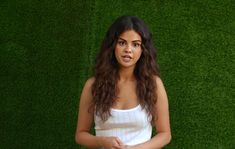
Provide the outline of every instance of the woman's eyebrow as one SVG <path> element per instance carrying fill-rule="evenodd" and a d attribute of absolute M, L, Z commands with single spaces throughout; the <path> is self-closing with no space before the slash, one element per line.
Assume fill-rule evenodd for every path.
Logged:
<path fill-rule="evenodd" d="M 141 42 L 141 40 L 134 40 L 131 42 Z M 126 40 L 120 37 L 119 36 L 119 40 L 123 40 L 126 41 Z"/>
<path fill-rule="evenodd" d="M 120 37 L 119 38 L 118 40 L 122 40 L 126 41 L 126 40 Z"/>
<path fill-rule="evenodd" d="M 134 40 L 131 42 L 140 42 L 141 44 L 141 40 Z"/>

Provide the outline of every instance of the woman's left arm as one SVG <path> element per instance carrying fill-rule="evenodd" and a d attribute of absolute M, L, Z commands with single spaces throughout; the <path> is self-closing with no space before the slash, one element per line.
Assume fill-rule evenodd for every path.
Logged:
<path fill-rule="evenodd" d="M 158 149 L 163 147 L 169 143 L 171 139 L 170 121 L 169 118 L 169 108 L 167 95 L 162 81 L 159 77 L 156 77 L 157 89 L 157 93 L 158 97 L 156 105 L 157 120 L 155 121 L 155 125 L 157 132 L 157 134 L 150 140 L 144 143 L 140 144 L 130 147 L 132 149 Z"/>

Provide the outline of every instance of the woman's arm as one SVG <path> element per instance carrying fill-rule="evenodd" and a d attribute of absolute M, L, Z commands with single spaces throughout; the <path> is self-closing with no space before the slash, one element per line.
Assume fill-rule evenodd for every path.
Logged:
<path fill-rule="evenodd" d="M 155 126 L 157 130 L 157 134 L 150 140 L 144 143 L 136 145 L 129 148 L 138 149 L 158 149 L 163 147 L 169 143 L 171 139 L 171 134 L 169 118 L 168 100 L 166 92 L 163 84 L 161 79 L 158 77 L 156 77 L 157 88 L 157 92 L 158 98 L 156 106 L 157 118 L 157 119 L 155 122 Z"/>
<path fill-rule="evenodd" d="M 119 139 L 115 137 L 100 137 L 90 134 L 90 130 L 94 119 L 93 111 L 89 111 L 88 113 L 88 110 L 92 102 L 92 94 L 91 90 L 93 82 L 94 82 L 94 78 L 90 78 L 92 79 L 87 80 L 83 89 L 80 100 L 78 117 L 77 126 L 75 137 L 75 139 L 76 143 L 84 146 L 90 148 L 99 148 L 103 147 L 106 149 L 122 149 L 123 147 L 123 145 Z"/>

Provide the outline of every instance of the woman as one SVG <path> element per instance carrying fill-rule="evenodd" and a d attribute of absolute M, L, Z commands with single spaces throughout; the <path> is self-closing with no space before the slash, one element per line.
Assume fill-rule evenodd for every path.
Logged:
<path fill-rule="evenodd" d="M 153 45 L 152 36 L 145 24 L 141 19 L 131 16 L 121 16 L 109 28 L 103 41 L 99 55 L 98 55 L 93 77 L 87 80 L 83 89 L 80 100 L 77 128 L 75 136 L 76 142 L 89 148 L 120 149 L 152 149 L 161 148 L 170 142 L 171 136 L 167 95 L 162 82 L 156 62 L 156 51 Z M 95 123 L 95 131 L 96 135 L 92 135 L 90 132 L 93 122 Z M 152 132 L 152 127 L 156 127 L 157 134 L 151 138 Z"/>

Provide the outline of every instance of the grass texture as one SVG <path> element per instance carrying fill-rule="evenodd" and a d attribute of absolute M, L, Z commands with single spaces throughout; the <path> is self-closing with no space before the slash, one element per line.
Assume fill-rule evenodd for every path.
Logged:
<path fill-rule="evenodd" d="M 1 115 L 0 130 L 0 146 L 5 149 L 18 148 L 56 148 L 60 149 L 85 148 L 75 144 L 74 137 L 80 93 L 86 79 L 91 76 L 91 69 L 101 42 L 110 24 L 120 15 L 133 15 L 142 18 L 148 25 L 153 34 L 155 45 L 158 51 L 158 62 L 160 66 L 162 78 L 169 97 L 172 141 L 165 149 L 235 149 L 235 100 L 234 91 L 235 27 L 235 3 L 231 0 L 135 0 L 128 1 L 124 0 L 57 0 L 42 1 L 24 0 L 19 1 L 13 0 L 0 2 L 0 97 L 0 109 Z"/>

